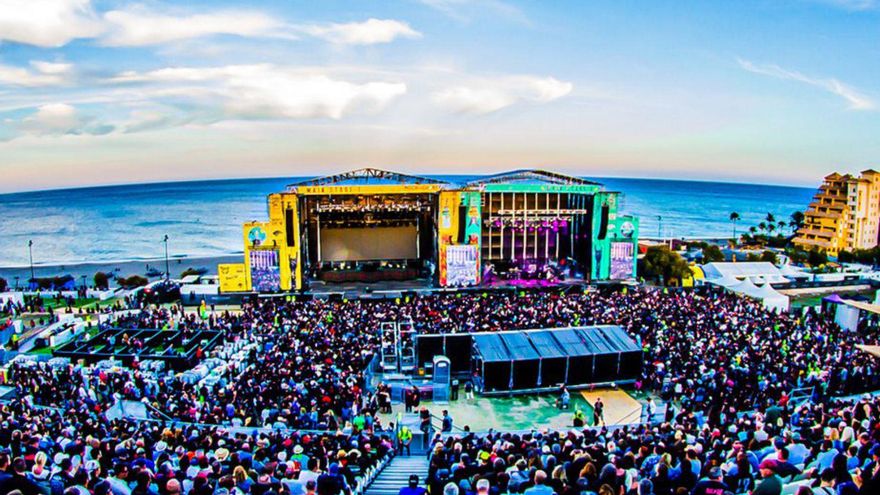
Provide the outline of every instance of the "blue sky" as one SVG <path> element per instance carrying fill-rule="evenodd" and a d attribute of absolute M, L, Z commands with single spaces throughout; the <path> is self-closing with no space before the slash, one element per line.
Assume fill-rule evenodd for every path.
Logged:
<path fill-rule="evenodd" d="M 320 174 L 369 165 L 418 173 L 486 173 L 512 168 L 543 167 L 590 176 L 630 176 L 814 185 L 829 171 L 853 172 L 880 165 L 880 0 L 789 0 L 696 2 L 437 0 L 291 2 L 47 0 L 2 0 L 0 12 L 0 191 L 167 180 Z"/>

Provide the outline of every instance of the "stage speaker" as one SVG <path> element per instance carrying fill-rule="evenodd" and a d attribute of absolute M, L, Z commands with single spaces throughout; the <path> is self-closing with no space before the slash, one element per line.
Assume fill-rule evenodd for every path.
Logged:
<path fill-rule="evenodd" d="M 450 396 L 451 372 L 451 362 L 447 357 L 440 355 L 436 355 L 433 359 L 433 375 L 432 379 L 433 397 L 434 402 L 440 404 L 448 403 Z"/>
<path fill-rule="evenodd" d="M 287 246 L 293 246 L 297 245 L 297 243 L 294 234 L 294 220 L 293 209 L 287 209 L 285 212 L 285 222 L 286 232 Z"/>
<path fill-rule="evenodd" d="M 467 221 L 468 206 L 463 205 L 459 207 L 459 217 L 457 239 L 457 244 L 464 244 L 465 240 Z"/>
<path fill-rule="evenodd" d="M 599 240 L 604 240 L 607 236 L 609 218 L 610 212 L 610 208 L 607 204 L 603 204 L 601 209 L 600 226 L 598 237 Z"/>

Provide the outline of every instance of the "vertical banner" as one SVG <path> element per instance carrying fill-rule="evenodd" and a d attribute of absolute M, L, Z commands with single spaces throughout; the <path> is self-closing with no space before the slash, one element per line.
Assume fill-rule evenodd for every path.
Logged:
<path fill-rule="evenodd" d="M 479 254 L 477 245 L 452 245 L 446 247 L 446 286 L 463 287 L 476 285 L 479 280 Z"/>
<path fill-rule="evenodd" d="M 439 269 L 439 286 L 447 286 L 447 247 L 453 243 L 453 240 L 458 230 L 460 197 L 459 192 L 449 191 L 441 191 L 439 199 L 438 226 L 438 256 L 437 265 Z"/>
<path fill-rule="evenodd" d="M 612 242 L 611 247 L 611 256 L 610 279 L 615 280 L 629 279 L 634 276 L 633 270 L 635 249 L 633 242 Z"/>
<path fill-rule="evenodd" d="M 481 210 L 482 198 L 482 192 L 463 192 L 461 200 L 463 205 L 467 207 L 467 212 L 466 219 L 461 219 L 461 221 L 466 221 L 465 228 L 465 242 L 469 245 L 475 247 L 475 273 L 476 278 L 473 283 L 475 285 L 480 283 L 481 275 L 481 265 L 480 261 L 482 233 L 482 214 Z"/>
<path fill-rule="evenodd" d="M 258 292 L 279 292 L 281 287 L 281 282 L 279 260 L 279 255 L 277 250 L 250 250 L 250 264 L 252 284 L 252 289 Z"/>

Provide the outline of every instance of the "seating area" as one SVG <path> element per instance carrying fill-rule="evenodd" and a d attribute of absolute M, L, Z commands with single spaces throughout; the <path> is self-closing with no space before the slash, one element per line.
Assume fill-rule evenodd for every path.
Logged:
<path fill-rule="evenodd" d="M 647 288 L 610 288 L 580 292 L 554 290 L 444 293 L 392 299 L 341 300 L 266 298 L 243 304 L 241 310 L 194 314 L 175 306 L 141 308 L 116 319 L 114 326 L 154 330 L 170 336 L 210 330 L 219 332 L 223 344 L 207 352 L 203 369 L 177 373 L 131 367 L 108 368 L 59 360 L 16 362 L 8 367 L 5 382 L 14 387 L 18 398 L 0 406 L 0 467 L 0 492 L 95 494 L 306 494 L 334 495 L 389 492 L 406 459 L 427 448 L 428 465 L 422 481 L 434 495 L 519 493 L 677 495 L 681 493 L 787 493 L 829 482 L 837 493 L 873 493 L 880 481 L 880 401 L 867 392 L 880 388 L 876 358 L 856 346 L 878 342 L 878 329 L 867 327 L 848 333 L 820 313 L 795 316 L 770 312 L 754 301 L 709 288 L 676 292 Z M 638 397 L 657 397 L 670 406 L 649 424 L 550 430 L 538 423 L 526 434 L 499 423 L 487 431 L 471 431 L 465 423 L 446 433 L 418 432 L 414 437 L 428 442 L 410 452 L 399 447 L 410 439 L 401 425 L 418 424 L 421 410 L 381 419 L 379 411 L 386 401 L 364 374 L 380 343 L 375 331 L 381 321 L 408 319 L 419 334 L 470 334 L 527 329 L 613 325 L 645 363 L 631 387 Z M 111 414 L 119 401 L 138 401 L 161 416 L 137 421 Z"/>

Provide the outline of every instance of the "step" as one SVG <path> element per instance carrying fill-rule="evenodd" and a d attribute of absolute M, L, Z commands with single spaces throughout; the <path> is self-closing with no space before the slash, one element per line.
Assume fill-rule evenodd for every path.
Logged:
<path fill-rule="evenodd" d="M 366 489 L 364 495 L 398 495 L 400 489 L 406 487 L 412 474 L 418 474 L 422 483 L 427 474 L 429 466 L 429 462 L 427 458 L 423 456 L 415 455 L 416 456 L 399 457 L 393 458 Z"/>

